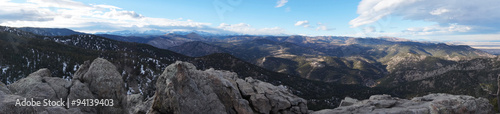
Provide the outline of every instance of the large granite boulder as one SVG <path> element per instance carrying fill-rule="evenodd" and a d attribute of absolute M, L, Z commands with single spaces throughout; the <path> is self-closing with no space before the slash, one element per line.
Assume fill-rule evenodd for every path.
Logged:
<path fill-rule="evenodd" d="M 243 114 L 260 113 L 307 113 L 306 99 L 305 100 L 294 95 L 287 91 L 285 87 L 281 86 L 277 87 L 270 84 L 249 78 L 245 80 L 239 79 L 236 74 L 232 72 L 209 69 L 205 71 L 197 70 L 194 65 L 184 62 L 177 62 L 167 67 L 163 74 L 157 80 L 156 88 L 157 88 L 150 113 L 174 113 L 178 114 L 197 113 L 204 112 L 202 113 L 232 114 L 239 113 Z"/>
<path fill-rule="evenodd" d="M 35 98 L 33 99 L 38 100 L 49 99 L 54 100 L 58 99 L 57 95 L 54 89 L 48 84 L 46 78 L 51 77 L 51 73 L 50 70 L 46 69 L 41 69 L 31 74 L 25 78 L 19 80 L 9 85 L 8 86 L 9 90 L 14 94 L 23 96 L 29 98 Z"/>
<path fill-rule="evenodd" d="M 41 69 L 33 73 L 26 77 L 6 86 L 6 85 L 0 82 L 0 113 L 37 113 L 64 114 L 68 113 L 87 114 L 92 114 L 99 113 L 103 114 L 108 113 L 127 113 L 125 109 L 127 99 L 124 87 L 124 83 L 121 76 L 117 71 L 116 67 L 105 59 L 97 58 L 92 63 L 86 62 L 75 74 L 75 78 L 69 81 L 56 77 L 51 77 L 51 72 L 47 69 Z M 56 101 L 61 99 L 65 101 L 68 99 L 72 100 L 79 99 L 113 99 L 113 106 L 101 106 L 97 107 L 85 106 L 69 106 L 69 110 L 67 106 L 16 106 L 16 102 L 20 101 L 24 101 L 25 98 L 28 101 L 38 101 L 49 100 Z"/>
<path fill-rule="evenodd" d="M 41 69 L 26 77 L 11 84 L 6 87 L 2 82 L 0 85 L 0 112 L 9 114 L 18 113 L 33 113 L 38 112 L 38 113 L 57 108 L 65 108 L 61 107 L 31 106 L 16 106 L 16 102 L 27 101 L 42 101 L 46 99 L 55 101 L 64 98 L 68 95 L 68 89 L 66 88 L 70 85 L 69 81 L 63 79 L 59 81 L 56 77 L 51 77 L 51 72 L 47 69 Z"/>
<path fill-rule="evenodd" d="M 333 109 L 326 109 L 314 112 L 311 114 L 334 114 L 357 113 L 377 113 L 400 114 L 494 114 L 493 107 L 487 99 L 481 98 L 475 98 L 471 96 L 461 95 L 439 94 L 431 94 L 421 97 L 416 97 L 410 100 L 404 99 L 395 98 L 388 95 L 375 95 L 366 100 L 359 101 L 348 98 L 342 102 L 341 106 L 337 108 Z"/>
<path fill-rule="evenodd" d="M 94 98 L 99 99 L 113 99 L 113 106 L 100 106 L 96 107 L 98 113 L 124 113 L 123 109 L 126 105 L 126 91 L 124 87 L 124 83 L 122 77 L 115 66 L 110 62 L 106 60 L 101 58 L 97 58 L 89 65 L 87 61 L 83 64 L 75 74 L 73 81 L 73 85 L 79 81 L 86 85 L 92 94 Z"/>

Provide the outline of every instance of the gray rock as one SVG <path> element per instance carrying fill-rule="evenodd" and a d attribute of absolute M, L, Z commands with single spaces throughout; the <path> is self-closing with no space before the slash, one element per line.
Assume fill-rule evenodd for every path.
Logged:
<path fill-rule="evenodd" d="M 210 69 L 203 71 L 197 70 L 192 64 L 184 62 L 177 62 L 168 66 L 164 72 L 158 79 L 156 86 L 157 90 L 154 96 L 154 99 L 150 113 L 216 113 L 221 114 L 232 113 L 230 114 L 239 113 L 247 114 L 254 113 L 307 113 L 306 100 L 298 97 L 292 94 L 283 86 L 275 86 L 261 81 L 248 78 L 244 80 L 238 79 L 235 73 Z"/>
<path fill-rule="evenodd" d="M 88 67 L 87 64 L 89 63 L 83 65 L 75 74 L 76 78 L 72 80 L 79 80 L 88 86 L 89 90 L 93 93 L 94 97 L 98 99 L 113 99 L 113 106 L 97 106 L 97 113 L 124 113 L 123 109 L 126 104 L 126 92 L 124 87 L 124 83 L 122 77 L 118 72 L 116 68 L 113 64 L 106 60 L 101 58 L 96 58 Z"/>
<path fill-rule="evenodd" d="M 71 82 L 61 78 L 53 77 L 43 77 L 43 78 L 49 86 L 53 89 L 56 94 L 56 98 L 59 98 L 66 99 L 69 93 L 69 89 L 71 85 Z"/>
<path fill-rule="evenodd" d="M 0 95 L 5 94 L 11 94 L 11 92 L 8 88 L 4 83 L 0 82 Z"/>
<path fill-rule="evenodd" d="M 129 113 L 134 114 L 146 114 L 149 110 L 152 104 L 153 99 L 147 99 L 145 102 L 143 96 L 139 94 L 130 94 L 132 95 L 127 95 L 127 109 Z"/>
<path fill-rule="evenodd" d="M 346 106 L 341 106 L 337 108 L 333 109 L 326 109 L 314 112 L 311 114 L 333 114 L 356 113 L 381 113 L 398 114 L 402 113 L 407 114 L 426 114 L 457 113 L 461 114 L 463 113 L 486 114 L 490 114 L 494 113 L 493 108 L 489 101 L 483 98 L 475 98 L 471 96 L 460 95 L 440 94 L 430 94 L 425 96 L 413 98 L 412 100 L 402 99 L 391 97 L 388 95 L 375 95 L 370 97 L 370 99 L 355 102 L 354 104 Z"/>
<path fill-rule="evenodd" d="M 2 94 L 4 95 L 0 95 L 0 111 L 1 113 L 10 114 L 28 114 L 37 112 L 41 112 L 45 110 L 44 107 L 30 106 L 17 106 L 15 105 L 17 100 L 23 101 L 26 98 L 18 95 L 6 94 Z M 31 100 L 31 98 L 30 98 L 26 100 Z"/>
<path fill-rule="evenodd" d="M 78 69 L 73 76 L 72 80 L 84 80 L 82 79 L 85 74 L 85 72 L 86 74 L 89 68 L 91 63 L 89 62 L 91 61 L 86 61 L 81 65 L 80 65 Z"/>
<path fill-rule="evenodd" d="M 191 64 L 181 62 L 177 62 L 167 67 L 163 74 L 158 78 L 156 85 L 157 90 L 155 94 L 152 109 L 153 107 L 152 113 L 182 113 L 180 114 L 189 113 L 200 113 L 198 112 L 223 114 L 227 113 L 226 108 L 215 92 L 213 86 L 222 86 L 222 84 L 227 84 L 226 80 L 220 80 L 221 76 L 216 76 L 207 72 L 199 71 Z"/>
<path fill-rule="evenodd" d="M 356 99 L 355 99 L 348 97 L 344 97 L 346 98 L 342 100 L 339 106 L 349 106 L 354 104 L 359 101 Z"/>
<path fill-rule="evenodd" d="M 68 81 L 61 78 L 51 77 L 51 72 L 47 69 L 41 69 L 31 74 L 25 78 L 19 80 L 7 86 L 0 82 L 0 113 L 35 113 L 48 114 L 69 113 L 84 114 L 107 113 L 128 113 L 125 109 L 127 98 L 125 93 L 124 84 L 121 75 L 116 71 L 116 67 L 105 59 L 97 58 L 91 64 L 87 62 L 76 72 L 72 81 Z M 17 99 L 22 101 L 26 98 L 28 100 L 42 101 L 45 99 L 55 100 L 64 99 L 76 100 L 77 99 L 113 99 L 115 106 L 105 107 L 77 106 L 72 106 L 68 109 L 65 107 L 57 107 L 52 106 L 48 107 L 42 106 L 15 106 Z M 145 110 L 149 109 L 150 105 L 143 103 L 145 107 L 142 107 L 142 112 L 146 112 Z M 152 100 L 148 102 L 151 104 Z"/>
<path fill-rule="evenodd" d="M 66 109 L 62 107 L 48 107 L 44 109 L 47 110 L 41 113 L 54 114 L 69 114 L 70 112 Z"/>
<path fill-rule="evenodd" d="M 87 86 L 78 80 L 73 80 L 73 83 L 70 89 L 70 92 L 68 96 L 68 99 L 72 100 L 81 99 L 95 99 L 95 98 L 92 93 Z M 77 106 L 73 106 L 69 108 L 72 109 L 73 112 L 79 112 L 92 114 L 90 113 L 97 113 L 97 109 L 95 107 Z"/>
<path fill-rule="evenodd" d="M 54 114 L 63 113 L 67 113 L 65 107 L 51 106 L 50 107 L 44 106 L 16 106 L 16 102 L 18 101 L 20 102 L 25 100 L 30 101 L 32 100 L 37 101 L 42 101 L 46 99 L 53 100 L 58 100 L 61 98 L 65 99 L 68 94 L 68 88 L 70 85 L 69 81 L 60 78 L 52 77 L 50 71 L 47 69 L 41 69 L 26 77 L 11 84 L 7 86 L 8 90 L 2 82 L 0 85 L 0 112 L 5 113 L 47 113 Z"/>
<path fill-rule="evenodd" d="M 252 104 L 254 110 L 260 113 L 288 113 L 286 112 L 295 113 L 307 113 L 307 101 L 292 94 L 283 86 L 275 86 L 271 84 L 264 82 L 248 77 L 243 81 L 237 81 L 241 91 L 245 91 L 242 95 L 246 96 L 250 96 L 249 102 Z"/>
<path fill-rule="evenodd" d="M 37 71 L 24 78 L 13 83 L 9 85 L 8 86 L 9 90 L 14 94 L 26 97 L 27 98 L 33 98 L 36 100 L 50 99 L 53 100 L 59 99 L 54 89 L 48 84 L 44 78 L 52 77 L 51 76 L 50 70 L 46 69 L 41 69 Z"/>

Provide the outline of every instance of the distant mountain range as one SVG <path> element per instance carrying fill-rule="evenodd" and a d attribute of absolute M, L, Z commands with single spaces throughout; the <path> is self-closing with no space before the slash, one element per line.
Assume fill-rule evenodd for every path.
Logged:
<path fill-rule="evenodd" d="M 123 31 L 104 32 L 98 32 L 94 34 L 107 34 L 111 35 L 128 36 L 154 36 L 170 34 L 185 35 L 192 33 L 195 33 L 202 36 L 216 36 L 235 35 L 241 35 L 241 34 L 234 32 L 230 32 L 226 31 L 222 32 L 209 32 L 193 30 L 193 31 L 180 30 L 176 31 L 175 30 L 171 31 L 157 30 L 147 30 L 143 31 L 133 30 L 121 30 Z"/>

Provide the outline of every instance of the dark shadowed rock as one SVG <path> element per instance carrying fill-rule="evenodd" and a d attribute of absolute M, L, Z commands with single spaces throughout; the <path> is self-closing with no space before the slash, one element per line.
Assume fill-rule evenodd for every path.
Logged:
<path fill-rule="evenodd" d="M 356 102 L 351 105 L 346 105 L 333 109 L 326 109 L 314 112 L 311 114 L 334 114 L 357 113 L 378 113 L 411 114 L 442 114 L 446 113 L 459 114 L 493 114 L 493 106 L 489 103 L 487 99 L 481 98 L 475 98 L 471 96 L 461 95 L 439 94 L 431 94 L 421 97 L 416 97 L 411 100 L 395 98 L 388 95 L 375 95 L 366 100 Z M 354 100 L 350 100 L 346 102 L 351 102 Z"/>
<path fill-rule="evenodd" d="M 56 98 L 59 98 L 66 99 L 68 95 L 70 86 L 71 86 L 71 82 L 61 78 L 53 77 L 43 77 L 43 78 L 50 87 L 53 88 L 53 89 L 56 94 Z"/>
<path fill-rule="evenodd" d="M 86 85 L 82 83 L 78 80 L 73 80 L 72 87 L 71 85 L 69 96 L 68 94 L 68 99 L 95 99 L 95 98 L 92 93 Z M 87 113 L 97 113 L 97 109 L 96 111 L 95 107 L 77 106 L 73 106 L 75 107 L 70 107 L 73 111 Z"/>
<path fill-rule="evenodd" d="M 307 113 L 306 101 L 290 93 L 283 86 L 277 87 L 270 84 L 249 78 L 245 80 L 238 79 L 236 73 L 209 69 L 205 71 L 196 70 L 195 66 L 189 63 L 183 62 L 177 62 L 167 67 L 163 74 L 159 77 L 156 85 L 157 89 L 150 113 L 201 113 L 211 113 L 224 114 L 228 113 L 232 114 L 239 113 L 247 114 L 252 113 Z"/>
<path fill-rule="evenodd" d="M 85 74 L 85 72 L 86 74 L 89 68 L 91 63 L 89 62 L 91 61 L 86 61 L 81 65 L 80 65 L 78 69 L 73 76 L 73 79 L 71 80 L 84 80 L 82 79 Z"/>
<path fill-rule="evenodd" d="M 142 100 L 144 99 L 142 95 L 138 94 L 130 94 L 132 95 L 127 95 L 127 109 L 129 113 L 134 114 L 146 114 L 149 110 L 151 107 L 153 99 L 147 99 L 146 101 Z"/>
<path fill-rule="evenodd" d="M 0 82 L 0 95 L 5 94 L 11 94 L 11 92 L 10 91 L 4 83 Z"/>

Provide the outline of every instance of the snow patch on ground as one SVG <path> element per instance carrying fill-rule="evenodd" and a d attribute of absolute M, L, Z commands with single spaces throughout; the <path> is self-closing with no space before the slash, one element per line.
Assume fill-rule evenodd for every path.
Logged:
<path fill-rule="evenodd" d="M 64 73 L 66 72 L 67 64 L 66 62 L 63 62 L 63 69 L 62 69 Z"/>
<path fill-rule="evenodd" d="M 6 71 L 11 67 L 6 66 L 5 67 L 0 67 L 1 68 L 2 68 L 2 73 L 5 74 L 6 74 Z"/>
<path fill-rule="evenodd" d="M 140 68 L 141 72 L 140 74 L 145 74 L 144 66 L 142 64 L 141 66 L 141 70 Z"/>
<path fill-rule="evenodd" d="M 77 71 L 78 65 L 74 65 L 73 71 Z"/>

